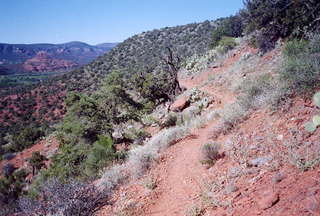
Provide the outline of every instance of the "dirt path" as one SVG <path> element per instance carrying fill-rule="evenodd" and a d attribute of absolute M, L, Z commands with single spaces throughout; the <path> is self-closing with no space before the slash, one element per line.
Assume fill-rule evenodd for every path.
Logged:
<path fill-rule="evenodd" d="M 177 144 L 170 149 L 169 149 L 165 157 L 169 159 L 164 163 L 158 165 L 157 170 L 160 172 L 156 174 L 163 179 L 158 184 L 157 190 L 162 192 L 155 202 L 155 204 L 149 207 L 146 211 L 146 215 L 160 215 L 164 216 L 168 215 L 183 215 L 187 207 L 199 202 L 199 196 L 201 192 L 202 181 L 206 178 L 206 174 L 204 166 L 200 162 L 200 148 L 204 143 L 208 142 L 208 135 L 210 126 L 193 132 L 198 136 L 194 139 L 185 140 Z"/>
<path fill-rule="evenodd" d="M 165 161 L 158 164 L 153 170 L 153 175 L 159 179 L 157 186 L 158 196 L 156 200 L 153 200 L 154 203 L 144 208 L 144 215 L 163 216 L 185 215 L 186 211 L 192 207 L 201 205 L 201 195 L 204 183 L 209 178 L 207 170 L 200 162 L 201 158 L 201 146 L 210 141 L 210 133 L 216 122 L 209 122 L 204 128 L 197 129 L 193 131 L 194 137 L 190 139 L 183 140 L 168 149 L 164 154 Z M 240 57 L 235 55 L 233 58 L 229 58 L 226 66 L 207 70 L 200 74 L 195 79 L 185 79 L 180 81 L 181 85 L 189 89 L 200 86 L 206 81 L 210 75 L 216 75 L 225 71 Z M 215 106 L 217 107 L 224 106 L 233 102 L 234 100 L 234 95 L 229 91 L 220 87 L 217 89 L 213 86 L 207 85 L 199 89 L 213 96 L 220 101 Z"/>
<path fill-rule="evenodd" d="M 144 183 L 140 183 L 135 182 L 128 186 L 122 188 L 118 191 L 115 199 L 121 203 L 121 197 L 125 196 L 127 200 L 135 200 L 143 211 L 138 213 L 141 215 L 164 216 L 177 216 L 185 215 L 187 210 L 195 206 L 201 205 L 201 193 L 203 192 L 204 182 L 207 182 L 210 178 L 208 171 L 205 166 L 200 163 L 201 157 L 201 146 L 210 141 L 210 133 L 216 122 L 213 121 L 208 123 L 205 127 L 192 131 L 193 136 L 182 140 L 163 152 L 159 163 L 154 164 L 147 176 L 151 177 L 156 180 L 156 188 L 152 191 L 151 195 L 146 195 L 145 189 L 140 185 Z M 180 79 L 180 85 L 188 89 L 197 87 L 214 98 L 214 102 L 209 109 L 221 108 L 233 102 L 235 98 L 234 94 L 221 86 L 215 86 L 208 81 L 208 77 L 222 74 L 232 66 L 247 50 L 242 51 L 226 59 L 222 66 L 217 68 L 210 68 L 197 75 L 192 79 L 188 78 L 184 79 Z M 110 215 L 103 211 L 98 215 Z M 105 211 L 110 213 L 110 209 Z"/>

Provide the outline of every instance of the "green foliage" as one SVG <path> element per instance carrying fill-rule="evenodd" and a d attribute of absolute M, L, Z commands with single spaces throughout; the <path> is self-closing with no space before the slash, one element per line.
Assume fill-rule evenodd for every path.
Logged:
<path fill-rule="evenodd" d="M 280 72 L 280 78 L 287 83 L 289 88 L 296 91 L 301 92 L 307 92 L 318 85 L 319 78 L 320 74 L 320 60 L 318 56 L 320 51 L 314 44 L 320 43 L 320 39 L 317 34 L 309 35 L 309 41 L 295 39 L 287 42 L 283 52 L 285 57 L 284 61 L 283 68 Z"/>
<path fill-rule="evenodd" d="M 219 45 L 220 40 L 224 37 L 239 37 L 242 35 L 243 29 L 243 24 L 240 16 L 238 15 L 234 16 L 232 16 L 218 20 L 217 21 L 218 23 L 216 28 L 212 33 L 212 38 L 210 46 L 213 48 Z"/>
<path fill-rule="evenodd" d="M 124 135 L 125 139 L 132 142 L 136 141 L 141 142 L 147 138 L 151 136 L 149 133 L 142 129 L 139 129 L 132 127 L 126 130 Z M 140 142 L 139 144 L 141 144 Z"/>
<path fill-rule="evenodd" d="M 139 74 L 134 75 L 131 82 L 134 86 L 135 89 L 138 93 L 144 102 L 145 109 L 148 110 L 151 104 L 151 107 L 162 102 L 170 100 L 172 95 L 169 94 L 174 90 L 175 80 L 171 76 L 169 72 L 164 70 L 165 71 L 160 71 L 159 73 L 155 74 L 148 72 L 143 72 Z"/>
<path fill-rule="evenodd" d="M 18 170 L 16 170 L 12 175 L 5 177 L 0 178 L 0 202 L 1 208 L 11 209 L 14 210 L 17 206 L 17 200 L 19 197 L 23 192 L 23 188 L 25 187 L 26 183 L 25 178 L 26 178 L 28 174 L 26 170 L 22 169 Z"/>
<path fill-rule="evenodd" d="M 61 144 L 60 152 L 54 157 L 52 165 L 44 175 L 48 177 L 58 177 L 64 181 L 70 178 L 79 177 L 95 177 L 99 170 L 113 162 L 124 157 L 123 153 L 117 153 L 114 148 L 111 136 L 113 129 L 113 125 L 121 124 L 130 120 L 138 120 L 140 115 L 143 111 L 144 107 L 140 103 L 133 100 L 129 90 L 127 79 L 124 75 L 123 71 L 114 71 L 108 74 L 99 90 L 89 95 L 77 93 L 73 93 L 69 95 L 66 102 L 67 106 L 67 113 L 62 123 L 59 128 L 58 138 Z"/>
<path fill-rule="evenodd" d="M 101 168 L 105 167 L 114 160 L 115 160 L 116 156 L 115 151 L 113 147 L 113 142 L 111 138 L 106 136 L 99 136 L 99 140 L 94 143 L 89 153 L 85 162 L 86 175 L 91 176 L 95 176 Z"/>
<path fill-rule="evenodd" d="M 20 151 L 24 149 L 33 145 L 38 139 L 44 135 L 44 132 L 39 128 L 31 126 L 29 126 L 22 130 L 18 135 L 14 136 L 13 135 L 10 141 L 9 141 L 11 145 L 10 151 Z"/>
<path fill-rule="evenodd" d="M 245 9 L 240 12 L 240 14 L 246 26 L 246 32 L 249 33 L 255 31 L 260 31 L 258 38 L 258 47 L 265 51 L 274 47 L 276 41 L 280 38 L 285 38 L 291 35 L 293 36 L 302 37 L 306 31 L 313 31 L 319 27 L 319 21 L 316 21 L 320 14 L 320 1 L 304 1 L 282 0 L 275 1 L 263 0 L 245 0 Z"/>
<path fill-rule="evenodd" d="M 260 105 L 259 102 L 260 102 L 259 98 L 265 96 L 274 88 L 272 84 L 273 82 L 273 77 L 268 74 L 263 74 L 265 75 L 261 75 L 253 77 L 249 79 L 246 79 L 241 86 L 241 91 L 242 95 L 239 98 L 239 102 L 242 107 L 247 110 L 251 108 L 254 108 Z"/>
<path fill-rule="evenodd" d="M 292 57 L 298 57 L 302 54 L 301 53 L 307 52 L 308 47 L 308 43 L 310 43 L 306 40 L 297 39 L 293 39 L 289 41 L 288 41 L 285 46 L 285 50 L 284 48 L 283 53 L 285 56 Z"/>
<path fill-rule="evenodd" d="M 88 152 L 88 146 L 79 143 L 79 144 L 72 146 L 71 144 L 60 147 L 59 152 L 52 157 L 52 164 L 48 169 L 41 171 L 42 179 L 46 180 L 52 177 L 55 177 L 63 181 L 66 181 L 71 178 L 83 177 L 84 167 L 83 161 L 84 162 L 87 156 Z"/>
<path fill-rule="evenodd" d="M 225 53 L 230 50 L 234 48 L 237 44 L 234 38 L 225 36 L 223 36 L 219 42 L 218 44 L 222 49 L 223 53 Z"/>

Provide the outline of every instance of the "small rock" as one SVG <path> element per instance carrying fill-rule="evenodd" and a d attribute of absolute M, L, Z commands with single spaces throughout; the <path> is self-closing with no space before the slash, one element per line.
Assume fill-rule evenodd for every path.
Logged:
<path fill-rule="evenodd" d="M 273 206 L 280 200 L 278 192 L 270 191 L 268 191 L 261 195 L 262 198 L 258 201 L 258 203 L 259 207 L 263 210 L 265 210 Z"/>
<path fill-rule="evenodd" d="M 280 172 L 276 173 L 272 178 L 272 182 L 275 183 L 281 182 L 285 177 L 285 174 L 284 174 Z"/>
<path fill-rule="evenodd" d="M 265 157 L 260 157 L 253 159 L 248 162 L 248 165 L 251 166 L 259 167 L 266 164 L 272 160 L 272 157 L 270 156 L 263 156 Z"/>

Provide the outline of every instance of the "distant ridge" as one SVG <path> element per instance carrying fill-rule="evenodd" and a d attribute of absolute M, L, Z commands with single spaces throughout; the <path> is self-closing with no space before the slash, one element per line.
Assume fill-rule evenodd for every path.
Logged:
<path fill-rule="evenodd" d="M 90 45 L 86 43 L 78 41 L 73 41 L 71 42 L 56 44 L 45 43 L 23 44 L 16 44 L 0 43 L 0 64 L 1 68 L 5 68 L 5 70 L 0 70 L 0 75 L 30 72 L 54 72 L 51 70 L 68 71 L 89 63 L 113 48 L 118 43 L 105 43 L 98 46 Z M 29 61 L 29 65 L 32 58 L 32 62 L 37 62 L 37 66 L 33 66 L 25 67 L 26 62 Z M 38 59 L 39 53 L 42 55 L 44 54 L 48 56 L 44 62 L 40 62 L 43 58 Z M 38 70 L 33 71 L 34 68 L 38 68 Z M 50 61 L 50 66 L 46 65 Z M 66 66 L 66 61 L 69 64 Z"/>

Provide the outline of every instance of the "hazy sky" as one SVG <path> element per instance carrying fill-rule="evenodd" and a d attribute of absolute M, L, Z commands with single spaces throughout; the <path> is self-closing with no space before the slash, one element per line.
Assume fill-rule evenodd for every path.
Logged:
<path fill-rule="evenodd" d="M 91 44 L 95 44 L 105 42 L 119 42 L 135 34 L 152 29 L 178 25 L 215 19 L 221 17 L 228 16 L 237 12 L 242 6 L 242 0 L 0 0 L 0 42 L 9 43 L 61 43 L 71 41 L 82 41 Z"/>

